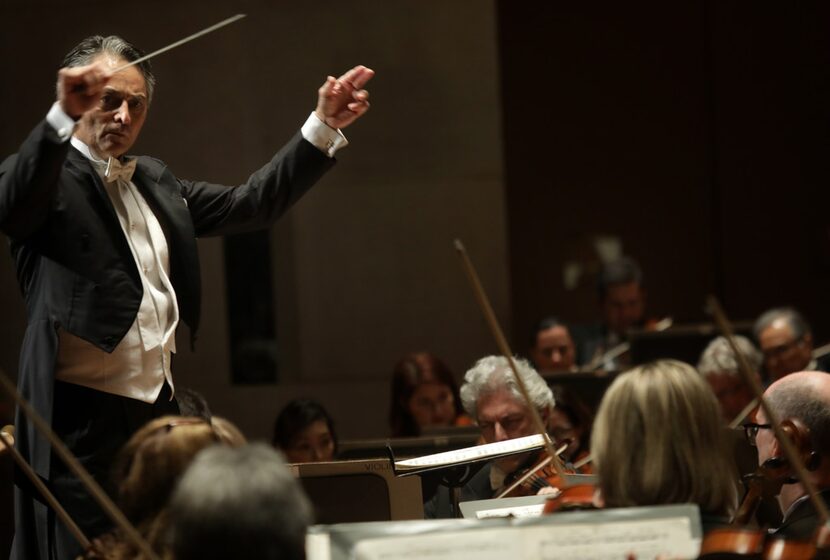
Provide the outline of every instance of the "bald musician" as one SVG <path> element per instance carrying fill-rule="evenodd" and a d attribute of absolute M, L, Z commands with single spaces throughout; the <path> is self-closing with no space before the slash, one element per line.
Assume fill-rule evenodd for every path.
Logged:
<path fill-rule="evenodd" d="M 793 440 L 796 447 L 810 457 L 806 465 L 810 479 L 820 492 L 820 498 L 826 503 L 830 503 L 830 374 L 822 372 L 797 372 L 784 377 L 772 384 L 764 393 L 769 405 L 784 425 L 795 421 Z M 783 523 L 774 531 L 781 537 L 798 539 L 811 539 L 819 523 L 818 515 L 802 483 L 783 485 L 778 499 L 783 515 Z M 747 435 L 757 448 L 759 465 L 772 458 L 783 457 L 783 451 L 770 426 L 764 411 L 759 409 L 755 423 L 746 425 Z"/>
<path fill-rule="evenodd" d="M 156 79 L 146 61 L 114 73 L 116 69 L 143 56 L 139 49 L 117 36 L 86 38 L 68 53 L 57 76 L 57 100 L 15 153 L 0 165 L 0 229 L 9 237 L 29 320 L 21 352 L 18 387 L 98 480 L 105 483 L 113 455 L 138 427 L 152 417 L 177 412 L 170 361 L 176 350 L 175 334 L 180 321 L 188 324 L 193 341 L 199 324 L 200 284 L 196 237 L 229 234 L 267 228 L 334 165 L 334 153 L 347 142 L 339 129 L 351 124 L 368 110 L 368 93 L 363 88 L 374 72 L 360 65 L 337 79 L 329 76 L 318 92 L 317 105 L 299 132 L 267 163 L 237 187 L 178 179 L 162 161 L 144 156 L 127 156 L 150 112 Z M 17 446 L 90 538 L 110 528 L 109 522 L 59 460 L 53 460 L 47 442 L 18 414 Z M 22 559 L 75 558 L 79 546 L 49 510 L 25 488 L 16 490 L 16 534 L 12 557 Z"/>
<path fill-rule="evenodd" d="M 501 356 L 489 356 L 479 360 L 466 374 L 460 392 L 463 406 L 468 415 L 476 421 L 485 443 L 493 443 L 537 434 L 531 413 L 520 391 L 506 359 Z M 460 502 L 493 498 L 505 488 L 508 477 L 523 466 L 530 466 L 534 455 L 526 453 L 498 458 L 486 464 L 461 490 Z M 549 422 L 554 403 L 552 391 L 544 380 L 525 360 L 516 359 L 516 365 L 532 401 L 546 427 Z M 452 515 L 448 489 L 442 487 L 431 501 L 425 505 L 425 516 L 429 518 L 448 517 Z"/>

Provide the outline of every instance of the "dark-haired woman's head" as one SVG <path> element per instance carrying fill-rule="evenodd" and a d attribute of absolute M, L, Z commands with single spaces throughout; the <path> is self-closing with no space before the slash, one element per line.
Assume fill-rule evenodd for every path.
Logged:
<path fill-rule="evenodd" d="M 434 426 L 452 426 L 462 411 L 457 386 L 451 371 L 442 361 L 433 355 L 425 352 L 409 354 L 398 362 L 393 371 L 389 416 L 391 432 L 394 437 L 420 436 L 424 428 Z"/>
<path fill-rule="evenodd" d="M 274 428 L 273 444 L 284 453 L 289 463 L 299 463 L 333 461 L 337 451 L 337 439 L 333 420 L 323 406 L 311 399 L 295 399 L 287 404 L 278 415 Z"/>

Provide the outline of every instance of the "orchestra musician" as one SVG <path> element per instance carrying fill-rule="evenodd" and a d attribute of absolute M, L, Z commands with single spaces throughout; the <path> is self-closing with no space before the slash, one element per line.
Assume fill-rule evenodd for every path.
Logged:
<path fill-rule="evenodd" d="M 607 391 L 600 405 L 594 423 L 591 445 L 595 474 L 599 477 L 599 501 L 606 507 L 624 507 L 682 503 L 693 503 L 699 505 L 704 531 L 728 523 L 737 503 L 737 478 L 722 425 L 718 403 L 704 380 L 691 366 L 675 360 L 663 360 L 637 367 L 617 377 Z"/>
<path fill-rule="evenodd" d="M 720 336 L 710 342 L 701 355 L 697 368 L 700 374 L 706 379 L 719 402 L 721 410 L 725 423 L 729 423 L 738 416 L 754 399 L 751 389 L 745 382 L 740 374 L 738 362 L 730 345 L 726 338 Z M 754 374 L 758 377 L 762 360 L 761 354 L 748 338 L 739 335 L 734 337 L 734 342 L 747 361 Z"/>
<path fill-rule="evenodd" d="M 333 419 L 322 405 L 311 399 L 302 398 L 290 401 L 280 412 L 275 422 L 272 443 L 285 454 L 288 463 L 299 463 L 333 461 L 336 455 L 338 442 Z"/>
<path fill-rule="evenodd" d="M 589 408 L 572 392 L 562 387 L 552 386 L 555 404 L 550 416 L 549 425 L 549 431 L 555 442 L 568 442 L 567 448 L 559 455 L 561 459 L 566 465 L 582 462 L 590 455 L 590 439 L 593 419 Z M 591 474 L 591 463 L 589 461 L 578 471 L 585 474 Z"/>
<path fill-rule="evenodd" d="M 789 434 L 799 453 L 810 458 L 805 462 L 809 478 L 818 490 L 820 498 L 830 505 L 830 373 L 810 371 L 793 373 L 778 380 L 765 391 L 764 396 L 772 410 L 789 430 Z M 813 537 L 819 523 L 819 517 L 802 483 L 783 484 L 778 499 L 783 515 L 783 522 L 775 531 L 776 535 L 791 539 L 809 540 Z M 763 409 L 759 409 L 755 421 L 745 425 L 745 430 L 750 441 L 757 449 L 759 464 L 783 456 L 780 444 L 771 429 Z"/>
<path fill-rule="evenodd" d="M 464 426 L 472 424 L 470 418 L 464 414 L 457 384 L 451 370 L 439 357 L 427 352 L 415 352 L 404 357 L 394 366 L 391 386 L 389 420 L 392 437 L 414 437 L 422 435 L 424 429 L 454 426 Z"/>
<path fill-rule="evenodd" d="M 228 559 L 271 560 L 305 560 L 306 530 L 312 519 L 312 507 L 297 481 L 286 467 L 279 453 L 265 445 L 254 443 L 237 449 L 215 446 L 202 452 L 184 474 L 173 495 L 170 508 L 172 557 L 178 560 L 224 560 Z"/>
<path fill-rule="evenodd" d="M 606 370 L 617 370 L 628 365 L 628 356 L 624 354 L 608 360 L 603 360 L 605 353 L 627 340 L 627 330 L 644 326 L 646 321 L 646 293 L 643 274 L 639 265 L 630 257 L 621 257 L 602 264 L 597 281 L 597 294 L 603 321 L 595 324 L 575 327 L 571 330 L 577 346 L 577 361 L 581 365 L 593 364 Z"/>
<path fill-rule="evenodd" d="M 489 356 L 480 359 L 466 374 L 460 392 L 464 408 L 479 427 L 484 443 L 493 443 L 537 434 L 528 406 L 519 389 L 506 358 L 499 356 Z M 479 500 L 493 498 L 507 485 L 508 478 L 524 467 L 531 467 L 538 455 L 534 453 L 525 453 L 498 458 L 484 465 L 461 490 L 461 501 Z M 554 405 L 553 394 L 543 378 L 524 359 L 515 359 L 518 372 L 525 384 L 532 403 L 547 426 Z M 431 501 L 425 504 L 425 516 L 430 518 L 451 517 L 449 490 L 442 486 Z"/>
<path fill-rule="evenodd" d="M 176 483 L 199 452 L 216 444 L 232 447 L 240 447 L 246 443 L 245 438 L 235 425 L 225 419 L 215 416 L 209 421 L 195 417 L 165 416 L 151 421 L 133 435 L 118 455 L 113 472 L 116 500 L 121 510 L 153 549 L 162 557 L 169 552 L 168 526 L 169 522 L 168 505 Z M 125 560 L 138 557 L 140 552 L 131 541 L 124 536 L 119 529 L 96 538 L 93 551 L 88 552 L 87 558 L 104 558 L 108 560 Z"/>
<path fill-rule="evenodd" d="M 763 354 L 765 374 L 769 383 L 791 373 L 801 371 L 830 371 L 830 363 L 825 359 L 818 360 L 813 357 L 813 342 L 812 329 L 802 314 L 792 307 L 770 309 L 762 314 L 756 321 L 753 327 L 753 333 Z"/>
<path fill-rule="evenodd" d="M 568 326 L 556 317 L 546 317 L 538 322 L 532 336 L 530 354 L 534 367 L 541 373 L 552 373 L 573 372 L 577 370 L 576 363 L 576 348 Z"/>
<path fill-rule="evenodd" d="M 104 483 L 115 453 L 137 428 L 153 417 L 177 412 L 170 367 L 179 321 L 189 324 L 192 344 L 199 324 L 200 284 L 196 237 L 228 234 L 267 228 L 334 164 L 334 152 L 346 143 L 341 130 L 368 110 L 368 94 L 363 87 L 374 71 L 359 65 L 337 79 L 329 76 L 318 91 L 317 107 L 290 142 L 239 188 L 177 179 L 162 161 L 144 156 L 125 156 L 137 139 L 151 107 L 155 79 L 147 62 L 120 68 L 142 56 L 142 51 L 121 38 L 95 36 L 84 39 L 65 57 L 57 77 L 57 101 L 14 154 L 0 165 L 0 228 L 9 238 L 29 318 L 21 352 L 18 388 L 95 477 Z M 18 414 L 17 446 L 24 456 L 86 533 L 95 537 L 112 525 L 58 460 L 53 462 L 48 443 Z M 16 531 L 12 559 L 72 558 L 79 552 L 74 539 L 27 487 L 16 489 L 15 510 Z"/>

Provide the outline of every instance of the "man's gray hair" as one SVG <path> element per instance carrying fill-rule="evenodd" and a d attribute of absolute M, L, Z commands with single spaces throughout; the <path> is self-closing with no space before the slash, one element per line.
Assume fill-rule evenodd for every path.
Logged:
<path fill-rule="evenodd" d="M 780 307 L 771 309 L 763 313 L 756 321 L 753 327 L 753 333 L 756 340 L 760 340 L 760 334 L 774 322 L 780 319 L 784 319 L 792 331 L 795 340 L 800 340 L 806 335 L 811 333 L 811 328 L 801 313 L 791 307 Z"/>
<path fill-rule="evenodd" d="M 724 374 L 739 376 L 739 368 L 738 361 L 727 339 L 721 336 L 711 341 L 701 355 L 697 368 L 700 373 L 706 377 L 711 375 Z M 752 371 L 757 373 L 760 369 L 762 361 L 762 356 L 759 350 L 754 346 L 750 340 L 743 336 L 737 335 L 734 339 L 736 345 L 747 361 Z"/>
<path fill-rule="evenodd" d="M 606 262 L 601 266 L 597 279 L 597 290 L 600 301 L 604 301 L 610 288 L 617 285 L 635 283 L 641 288 L 643 288 L 644 280 L 642 270 L 635 260 L 629 257 L 622 256 L 613 260 Z"/>
<path fill-rule="evenodd" d="M 144 52 L 134 45 L 116 35 L 105 36 L 96 35 L 85 38 L 68 53 L 61 64 L 61 68 L 76 67 L 89 64 L 102 52 L 127 61 L 132 62 L 144 56 Z M 152 99 L 156 81 L 148 60 L 135 65 L 145 79 L 148 101 Z"/>
<path fill-rule="evenodd" d="M 236 558 L 271 560 L 301 560 L 305 558 L 305 535 L 312 518 L 310 505 L 298 483 L 286 467 L 281 454 L 264 444 L 251 444 L 237 449 L 215 446 L 200 453 L 182 477 L 172 497 L 170 509 L 173 550 L 176 560 L 202 560 Z"/>
<path fill-rule="evenodd" d="M 502 356 L 489 356 L 478 360 L 474 366 L 466 372 L 463 385 L 459 391 L 464 409 L 471 418 L 477 419 L 477 405 L 479 398 L 483 395 L 503 390 L 507 390 L 520 402 L 524 403 L 524 399 L 509 366 L 507 359 Z M 553 408 L 554 402 L 552 391 L 545 381 L 525 359 L 514 358 L 517 370 L 528 391 L 531 401 L 540 412 L 547 408 Z"/>
<path fill-rule="evenodd" d="M 799 379 L 789 377 L 785 378 L 788 382 L 775 389 L 766 393 L 765 397 L 769 405 L 777 414 L 779 419 L 796 418 L 802 421 L 809 430 L 814 450 L 824 456 L 830 455 L 830 405 L 821 391 L 817 391 L 813 384 Z"/>

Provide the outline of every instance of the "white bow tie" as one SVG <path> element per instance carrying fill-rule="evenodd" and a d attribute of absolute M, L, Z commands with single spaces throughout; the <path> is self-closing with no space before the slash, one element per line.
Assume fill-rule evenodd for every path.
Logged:
<path fill-rule="evenodd" d="M 137 159 L 131 159 L 128 163 L 123 163 L 114 157 L 109 157 L 104 172 L 104 177 L 109 184 L 120 179 L 126 182 L 130 182 L 132 176 L 135 170 Z"/>

